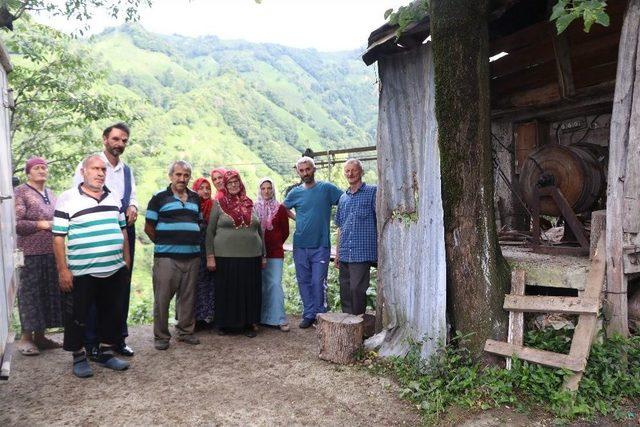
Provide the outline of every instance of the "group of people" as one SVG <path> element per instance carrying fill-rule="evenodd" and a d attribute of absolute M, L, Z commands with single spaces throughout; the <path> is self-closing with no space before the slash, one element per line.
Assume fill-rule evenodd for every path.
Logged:
<path fill-rule="evenodd" d="M 260 179 L 255 200 L 249 197 L 239 172 L 216 167 L 208 177 L 197 178 L 189 189 L 193 169 L 187 161 L 173 161 L 168 170 L 169 185 L 152 196 L 146 209 L 144 231 L 155 246 L 152 274 L 154 300 L 153 319 L 154 348 L 164 351 L 170 347 L 169 304 L 176 297 L 176 341 L 197 345 L 196 325 L 214 325 L 220 335 L 239 333 L 255 338 L 260 324 L 289 331 L 282 285 L 284 245 L 289 236 L 289 220 L 294 218 L 293 257 L 303 310 L 300 328 L 310 328 L 319 314 L 327 311 L 327 278 L 331 252 L 330 221 L 332 206 L 337 205 L 335 220 L 338 230 L 335 266 L 339 268 L 340 295 L 343 312 L 364 314 L 370 269 L 377 261 L 376 187 L 362 182 L 363 166 L 357 159 L 348 159 L 343 170 L 350 187 L 345 192 L 329 182 L 315 181 L 315 164 L 311 157 L 300 157 L 295 166 L 302 183 L 290 190 L 283 202 L 278 202 L 274 179 Z M 135 351 L 126 343 L 128 311 L 135 246 L 135 224 L 138 214 L 135 180 L 131 169 L 119 159 L 129 142 L 130 129 L 120 122 L 103 130 L 104 152 L 86 157 L 77 167 L 73 186 L 57 198 L 46 185 L 48 166 L 44 158 L 32 157 L 26 163 L 27 182 L 15 188 L 18 244 L 26 256 L 17 298 L 23 334 L 17 348 L 23 355 L 36 355 L 42 350 L 62 347 L 73 354 L 73 373 L 80 378 L 94 375 L 89 360 L 114 370 L 126 370 L 130 363 L 118 356 L 131 357 Z M 47 328 L 64 326 L 63 345 L 44 336 Z"/>

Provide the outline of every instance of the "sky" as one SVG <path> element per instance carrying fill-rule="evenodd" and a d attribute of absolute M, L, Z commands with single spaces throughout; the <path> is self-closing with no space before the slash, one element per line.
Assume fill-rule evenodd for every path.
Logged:
<path fill-rule="evenodd" d="M 259 4 L 252 0 L 154 0 L 151 8 L 140 9 L 142 27 L 152 32 L 190 36 L 215 35 L 223 39 L 240 39 L 252 42 L 267 42 L 302 48 L 314 48 L 321 51 L 338 51 L 365 48 L 369 33 L 385 23 L 383 15 L 386 10 L 408 4 L 412 0 L 264 0 Z M 63 18 L 42 15 L 36 18 L 40 22 L 47 24 L 66 32 L 76 31 L 84 25 L 76 21 L 67 21 Z M 96 14 L 88 34 L 98 33 L 106 28 L 123 24 L 124 20 L 117 21 L 102 12 Z"/>

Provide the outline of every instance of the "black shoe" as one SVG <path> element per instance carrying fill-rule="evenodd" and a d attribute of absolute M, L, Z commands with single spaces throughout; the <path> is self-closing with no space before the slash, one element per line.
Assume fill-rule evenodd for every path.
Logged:
<path fill-rule="evenodd" d="M 314 320 L 312 319 L 308 319 L 304 318 L 299 324 L 299 328 L 304 329 L 311 327 L 314 323 Z"/>
<path fill-rule="evenodd" d="M 135 354 L 132 348 L 125 343 L 120 343 L 122 344 L 117 345 L 114 347 L 114 351 L 119 354 L 126 357 L 131 357 Z"/>
<path fill-rule="evenodd" d="M 99 350 L 98 346 L 88 346 L 90 347 L 86 347 L 86 354 L 89 360 L 95 362 L 99 361 Z"/>

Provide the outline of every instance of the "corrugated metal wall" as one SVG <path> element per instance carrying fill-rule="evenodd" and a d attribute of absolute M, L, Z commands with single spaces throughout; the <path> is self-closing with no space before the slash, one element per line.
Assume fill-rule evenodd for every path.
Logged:
<path fill-rule="evenodd" d="M 15 227 L 15 214 L 12 183 L 12 169 L 10 140 L 9 99 L 7 73 L 10 66 L 6 52 L 0 42 L 0 61 L 3 65 L 0 69 L 0 263 L 1 267 L 0 278 L 0 361 L 2 358 L 9 333 L 11 312 L 14 298 L 17 278 L 15 274 L 14 263 L 14 251 L 16 246 Z"/>
<path fill-rule="evenodd" d="M 422 341 L 422 355 L 429 357 L 437 347 L 438 341 L 446 339 L 446 270 L 443 213 L 441 193 L 440 168 L 434 101 L 433 63 L 431 45 L 426 44 L 409 52 L 379 59 L 378 63 L 381 88 L 379 107 L 378 138 L 377 142 L 379 179 L 377 210 L 379 237 L 379 258 L 378 285 L 382 292 L 383 314 L 383 328 L 387 331 L 380 355 L 403 355 L 409 348 L 409 340 Z"/>

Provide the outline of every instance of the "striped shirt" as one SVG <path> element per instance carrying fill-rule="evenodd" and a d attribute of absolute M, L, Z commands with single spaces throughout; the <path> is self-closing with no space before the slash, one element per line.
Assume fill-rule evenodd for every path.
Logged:
<path fill-rule="evenodd" d="M 154 251 L 154 257 L 176 258 L 180 259 L 191 258 L 200 256 L 200 249 L 201 231 L 200 226 L 203 222 L 200 207 L 200 200 L 198 194 L 187 189 L 187 199 L 184 203 L 174 195 L 170 185 L 167 189 L 154 194 L 148 204 L 146 215 L 146 222 L 151 224 L 155 228 L 156 236 Z"/>
<path fill-rule="evenodd" d="M 120 212 L 120 203 L 111 193 L 105 185 L 101 198 L 97 199 L 84 192 L 80 183 L 77 188 L 73 188 L 64 192 L 58 199 L 55 207 L 52 231 L 54 236 L 66 236 L 68 240 L 67 245 L 67 264 L 73 276 L 91 275 L 99 277 L 107 277 L 125 266 L 123 251 L 124 237 L 121 229 L 126 227 L 125 215 Z"/>

